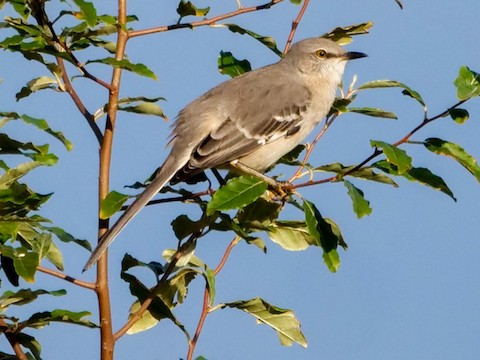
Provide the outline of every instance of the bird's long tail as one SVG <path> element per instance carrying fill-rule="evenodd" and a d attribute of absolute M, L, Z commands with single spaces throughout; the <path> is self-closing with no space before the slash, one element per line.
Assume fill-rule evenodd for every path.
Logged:
<path fill-rule="evenodd" d="M 84 272 L 95 264 L 108 247 L 115 239 L 121 231 L 137 214 L 165 185 L 183 165 L 179 162 L 169 157 L 164 164 L 154 179 L 124 212 L 111 228 L 107 231 L 99 241 L 97 245 L 83 269 Z"/>

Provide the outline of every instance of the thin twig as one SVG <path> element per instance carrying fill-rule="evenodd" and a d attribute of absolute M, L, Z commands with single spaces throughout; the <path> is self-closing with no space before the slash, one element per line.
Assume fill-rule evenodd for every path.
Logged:
<path fill-rule="evenodd" d="M 0 319 L 0 333 L 4 333 L 5 336 L 13 349 L 18 360 L 29 360 L 21 347 L 21 346 L 17 336 L 8 326 L 6 322 L 1 318 Z"/>
<path fill-rule="evenodd" d="M 92 290 L 96 290 L 96 285 L 93 283 L 80 280 L 56 271 L 51 269 L 45 268 L 41 266 L 38 266 L 37 269 L 39 271 L 53 276 L 64 280 L 76 285 Z"/>
<path fill-rule="evenodd" d="M 94 120 L 94 116 L 87 110 L 71 83 L 67 73 L 65 65 L 63 59 L 57 56 L 56 59 L 58 64 L 62 71 L 62 78 L 65 88 L 65 89 L 72 99 L 75 104 L 77 108 L 87 121 L 89 125 L 96 137 L 100 145 L 103 139 L 103 135 Z"/>
<path fill-rule="evenodd" d="M 291 45 L 298 26 L 309 4 L 309 0 L 304 0 L 303 4 L 296 18 L 292 23 L 291 31 L 290 32 L 284 50 L 284 54 L 286 54 L 289 50 Z"/>
<path fill-rule="evenodd" d="M 206 318 L 210 311 L 210 289 L 207 282 L 206 284 L 204 294 L 202 309 L 198 324 L 193 338 L 189 342 L 189 347 L 186 360 L 192 360 L 195 348 L 199 338 L 205 322 Z M 222 270 L 232 250 L 238 243 L 242 239 L 237 235 L 230 243 L 227 248 L 222 258 L 217 266 L 214 271 L 215 277 Z"/>
<path fill-rule="evenodd" d="M 189 28 L 191 29 L 202 26 L 212 25 L 219 21 L 238 16 L 239 15 L 251 12 L 263 10 L 268 9 L 273 6 L 285 0 L 272 0 L 267 3 L 260 5 L 249 7 L 243 7 L 231 12 L 224 14 L 211 18 L 189 23 L 183 23 L 157 27 L 146 29 L 129 31 L 128 35 L 129 38 L 163 32 L 173 30 L 184 28 Z"/>

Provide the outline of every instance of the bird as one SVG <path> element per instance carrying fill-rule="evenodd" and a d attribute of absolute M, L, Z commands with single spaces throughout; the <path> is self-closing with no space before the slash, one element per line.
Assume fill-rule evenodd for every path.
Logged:
<path fill-rule="evenodd" d="M 348 52 L 341 46 L 329 39 L 318 37 L 301 40 L 293 44 L 289 51 L 276 63 L 250 71 L 221 83 L 193 101 L 180 111 L 172 127 L 169 143 L 171 149 L 169 154 L 150 183 L 123 213 L 110 229 L 101 237 L 85 266 L 84 271 L 96 263 L 103 253 L 127 224 L 167 183 L 183 181 L 202 172 L 207 169 L 227 166 L 235 162 L 261 173 L 272 166 L 284 155 L 301 143 L 315 127 L 328 113 L 335 99 L 336 90 L 341 83 L 346 63 L 350 60 L 366 57 L 366 54 L 359 52 Z"/>

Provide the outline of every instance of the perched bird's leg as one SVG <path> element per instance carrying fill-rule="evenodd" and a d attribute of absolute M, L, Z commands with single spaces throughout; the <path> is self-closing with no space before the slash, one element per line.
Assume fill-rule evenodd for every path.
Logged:
<path fill-rule="evenodd" d="M 262 173 L 255 170 L 243 164 L 237 160 L 233 160 L 228 164 L 234 168 L 241 171 L 243 173 L 254 176 L 262 180 L 268 184 L 276 188 L 277 188 L 281 187 L 281 183 L 272 178 L 267 176 Z"/>
<path fill-rule="evenodd" d="M 258 178 L 267 183 L 270 187 L 272 192 L 281 198 L 282 198 L 289 194 L 292 186 L 290 182 L 286 181 L 282 182 L 274 179 L 245 165 L 237 160 L 235 160 L 230 162 L 230 166 L 246 174 L 251 175 Z"/>

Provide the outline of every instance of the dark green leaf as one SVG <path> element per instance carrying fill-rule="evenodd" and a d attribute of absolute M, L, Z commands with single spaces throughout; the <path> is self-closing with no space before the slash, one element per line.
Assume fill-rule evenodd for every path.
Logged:
<path fill-rule="evenodd" d="M 90 60 L 86 63 L 99 63 L 106 64 L 111 66 L 116 67 L 129 71 L 133 72 L 139 75 L 143 76 L 157 80 L 157 78 L 155 74 L 143 64 L 135 64 L 125 59 L 123 60 L 117 60 L 114 58 L 106 58 L 102 59 Z"/>
<path fill-rule="evenodd" d="M 412 167 L 411 162 L 412 164 L 412 157 L 408 156 L 406 152 L 393 145 L 386 143 L 382 141 L 371 140 L 371 145 L 378 148 L 382 149 L 387 159 L 387 161 L 396 166 L 398 170 L 399 174 L 401 174 L 407 171 Z"/>
<path fill-rule="evenodd" d="M 215 192 L 207 206 L 207 215 L 211 215 L 216 211 L 227 210 L 241 208 L 253 202 L 265 192 L 267 188 L 267 184 L 256 177 L 244 175 L 229 180 L 226 185 L 223 186 Z"/>
<path fill-rule="evenodd" d="M 380 109 L 376 108 L 365 107 L 361 108 L 348 108 L 348 112 L 352 112 L 361 114 L 369 116 L 376 117 L 392 119 L 397 119 L 397 115 L 392 112 L 390 112 Z"/>
<path fill-rule="evenodd" d="M 449 109 L 449 114 L 456 123 L 462 124 L 468 120 L 469 116 L 469 114 L 467 110 L 463 109 L 459 109 L 455 108 L 456 109 Z"/>
<path fill-rule="evenodd" d="M 284 164 L 293 166 L 297 166 L 301 164 L 302 162 L 298 160 L 299 157 L 305 148 L 305 145 L 301 144 L 299 144 L 292 150 L 288 153 L 281 157 L 277 162 L 277 164 Z"/>
<path fill-rule="evenodd" d="M 97 15 L 96 10 L 93 4 L 93 3 L 83 0 L 73 0 L 75 4 L 79 7 L 82 14 L 85 20 L 89 27 L 93 27 L 96 25 L 97 19 Z"/>
<path fill-rule="evenodd" d="M 391 80 L 377 80 L 360 85 L 357 90 L 371 89 L 380 88 L 385 88 L 398 87 L 403 89 L 402 94 L 409 96 L 416 100 L 426 109 L 426 105 L 420 94 L 406 85 L 397 81 Z"/>
<path fill-rule="evenodd" d="M 296 5 L 300 5 L 302 2 L 302 0 L 290 0 L 290 2 Z"/>
<path fill-rule="evenodd" d="M 346 166 L 342 164 L 338 163 L 334 163 L 325 165 L 318 167 L 313 170 L 318 171 L 322 171 L 333 172 L 342 175 L 348 174 L 350 176 L 372 181 L 374 181 L 398 187 L 398 185 L 389 177 L 382 174 L 378 174 L 368 167 L 364 167 L 360 169 L 351 172 L 349 172 L 357 166 L 354 165 L 350 166 Z"/>
<path fill-rule="evenodd" d="M 346 45 L 352 41 L 352 36 L 365 34 L 369 33 L 370 28 L 373 26 L 373 22 L 365 22 L 367 23 L 362 23 L 354 25 L 343 27 L 338 27 L 334 29 L 328 33 L 323 34 L 321 37 L 330 39 L 342 45 Z"/>
<path fill-rule="evenodd" d="M 263 229 L 269 226 L 271 222 L 278 218 L 281 209 L 281 205 L 275 202 L 269 200 L 265 198 L 261 197 L 251 204 L 241 209 L 238 213 L 236 218 L 241 226 L 245 229 Z"/>
<path fill-rule="evenodd" d="M 57 310 L 37 313 L 33 314 L 28 320 L 20 323 L 22 327 L 28 327 L 39 328 L 49 324 L 51 322 L 58 322 L 79 325 L 91 328 L 97 328 L 97 325 L 88 320 L 84 319 L 85 316 L 89 316 L 92 314 L 87 311 L 77 312 L 73 312 L 68 310 L 56 309 Z"/>
<path fill-rule="evenodd" d="M 177 8 L 177 12 L 180 16 L 182 18 L 188 16 L 196 16 L 198 17 L 207 15 L 210 9 L 210 7 L 202 8 L 198 8 L 189 1 L 181 0 Z"/>
<path fill-rule="evenodd" d="M 429 169 L 425 168 L 417 168 L 413 167 L 406 172 L 399 174 L 397 168 L 393 165 L 384 160 L 377 162 L 371 165 L 388 173 L 394 175 L 399 175 L 405 178 L 410 181 L 416 181 L 424 185 L 431 187 L 444 193 L 451 197 L 455 202 L 456 200 L 452 192 L 442 178 L 432 173 Z"/>
<path fill-rule="evenodd" d="M 454 159 L 464 167 L 480 182 L 480 167 L 477 162 L 477 160 L 468 153 L 461 147 L 457 144 L 440 139 L 436 138 L 429 138 L 425 140 L 424 144 L 427 149 L 437 154 L 450 157 Z"/>
<path fill-rule="evenodd" d="M 336 249 L 339 243 L 343 246 L 347 246 L 344 242 L 339 229 L 337 225 L 330 220 L 324 219 L 314 204 L 304 199 L 303 207 L 305 214 L 305 220 L 310 235 L 314 238 L 316 243 L 321 246 L 324 252 L 323 256 L 327 266 L 331 272 L 336 272 L 340 265 L 340 263 Z"/>
<path fill-rule="evenodd" d="M 459 71 L 459 74 L 454 83 L 457 89 L 457 97 L 461 100 L 465 100 L 473 97 L 480 96 L 480 74 L 477 73 L 471 70 L 466 66 L 462 66 Z"/>
<path fill-rule="evenodd" d="M 289 346 L 295 342 L 304 347 L 307 347 L 307 342 L 300 329 L 300 323 L 296 318 L 294 313 L 290 310 L 277 307 L 268 303 L 264 300 L 260 298 L 255 298 L 250 300 L 238 301 L 224 304 L 223 307 L 235 308 L 243 311 L 255 317 L 258 321 L 267 325 L 277 332 L 282 345 Z"/>
<path fill-rule="evenodd" d="M 35 360 L 41 360 L 41 346 L 39 342 L 33 337 L 27 334 L 23 333 L 18 333 L 16 337 L 20 344 L 24 347 L 30 350 Z"/>
<path fill-rule="evenodd" d="M 100 219 L 107 219 L 120 210 L 125 202 L 128 200 L 129 196 L 115 191 L 111 191 L 106 197 L 105 199 L 102 199 L 100 207 Z"/>
<path fill-rule="evenodd" d="M 220 73 L 229 76 L 233 78 L 246 72 L 251 71 L 251 66 L 248 60 L 239 60 L 234 57 L 231 52 L 225 52 L 221 51 L 218 60 L 218 68 Z"/>
<path fill-rule="evenodd" d="M 47 291 L 42 289 L 34 291 L 30 289 L 22 289 L 16 292 L 8 291 L 3 293 L 0 297 L 0 308 L 2 313 L 11 305 L 21 306 L 30 303 L 35 300 L 41 295 L 62 296 L 66 294 L 66 290 Z"/>
<path fill-rule="evenodd" d="M 359 219 L 366 215 L 370 215 L 372 211 L 369 201 L 366 200 L 362 191 L 354 186 L 353 184 L 346 180 L 343 181 L 347 189 L 349 195 L 352 200 L 354 211 Z"/>
<path fill-rule="evenodd" d="M 264 45 L 278 55 L 281 56 L 283 55 L 281 51 L 277 48 L 277 45 L 275 39 L 269 36 L 263 36 L 249 30 L 243 28 L 235 24 L 223 24 L 217 26 L 227 27 L 227 28 L 234 33 L 238 33 L 242 35 L 246 34 L 250 36 Z"/>

